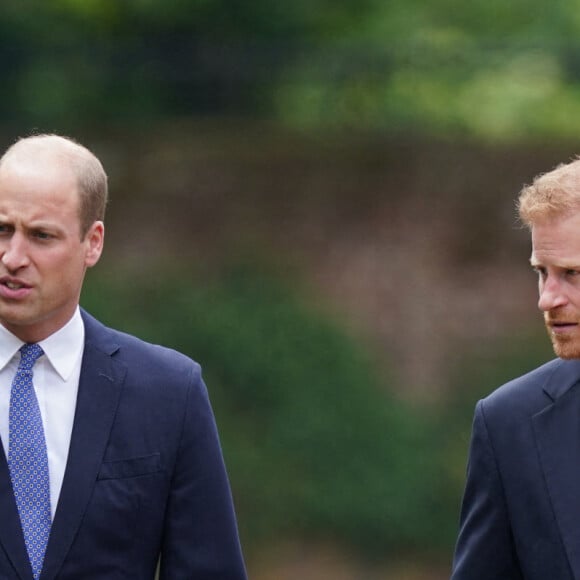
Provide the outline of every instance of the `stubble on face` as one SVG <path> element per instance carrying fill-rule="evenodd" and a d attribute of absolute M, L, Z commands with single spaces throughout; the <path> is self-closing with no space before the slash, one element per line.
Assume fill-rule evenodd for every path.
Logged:
<path fill-rule="evenodd" d="M 558 321 L 557 317 L 547 311 L 544 315 L 545 326 L 554 351 L 557 357 L 564 359 L 580 359 L 580 323 L 572 331 L 565 333 L 559 333 L 554 331 L 552 324 Z"/>

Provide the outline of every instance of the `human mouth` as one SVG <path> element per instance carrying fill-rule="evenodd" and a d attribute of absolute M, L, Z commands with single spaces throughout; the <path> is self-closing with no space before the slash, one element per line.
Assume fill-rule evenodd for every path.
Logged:
<path fill-rule="evenodd" d="M 550 330 L 555 334 L 563 334 L 575 329 L 578 325 L 578 322 L 568 321 L 547 321 L 547 324 Z"/>
<path fill-rule="evenodd" d="M 23 285 L 18 283 L 12 282 L 11 283 L 10 281 L 5 283 L 7 287 L 13 290 L 23 287 Z"/>
<path fill-rule="evenodd" d="M 0 297 L 14 300 L 23 298 L 28 295 L 31 288 L 30 285 L 18 279 L 7 277 L 2 277 L 0 280 Z"/>

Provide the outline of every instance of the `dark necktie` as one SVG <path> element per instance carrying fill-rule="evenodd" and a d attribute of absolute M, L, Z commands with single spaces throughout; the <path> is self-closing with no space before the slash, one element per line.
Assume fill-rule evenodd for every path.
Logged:
<path fill-rule="evenodd" d="M 9 447 L 8 460 L 12 484 L 27 550 L 35 580 L 39 578 L 50 531 L 51 522 L 49 476 L 46 444 L 41 414 L 32 381 L 34 364 L 43 353 L 42 348 L 36 344 L 25 344 L 20 350 L 21 358 L 11 389 L 9 416 Z"/>

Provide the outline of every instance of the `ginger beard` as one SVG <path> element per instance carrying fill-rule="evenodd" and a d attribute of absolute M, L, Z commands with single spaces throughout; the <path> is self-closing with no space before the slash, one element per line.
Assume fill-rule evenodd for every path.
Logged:
<path fill-rule="evenodd" d="M 547 332 L 552 344 L 555 354 L 562 359 L 573 359 L 580 358 L 580 322 L 577 321 L 575 325 L 569 324 L 564 328 L 559 330 L 557 326 L 554 326 L 561 318 L 545 311 L 544 319 Z M 565 320 L 570 324 L 570 318 L 568 315 Z"/>

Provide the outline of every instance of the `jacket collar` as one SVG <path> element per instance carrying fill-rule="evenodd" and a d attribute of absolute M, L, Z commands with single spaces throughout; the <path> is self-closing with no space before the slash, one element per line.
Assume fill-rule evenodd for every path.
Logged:
<path fill-rule="evenodd" d="M 127 368 L 113 356 L 120 348 L 115 333 L 82 310 L 85 327 L 85 348 L 83 356 L 75 417 L 67 464 L 41 576 L 42 580 L 52 580 L 56 578 L 77 533 L 93 492 L 117 410 L 126 374 Z"/>
<path fill-rule="evenodd" d="M 546 482 L 546 490 L 549 496 L 571 568 L 580 576 L 580 475 L 580 360 L 561 360 L 553 364 L 543 386 L 544 392 L 552 399 L 552 403 L 532 417 L 533 426 L 539 459 Z"/>

